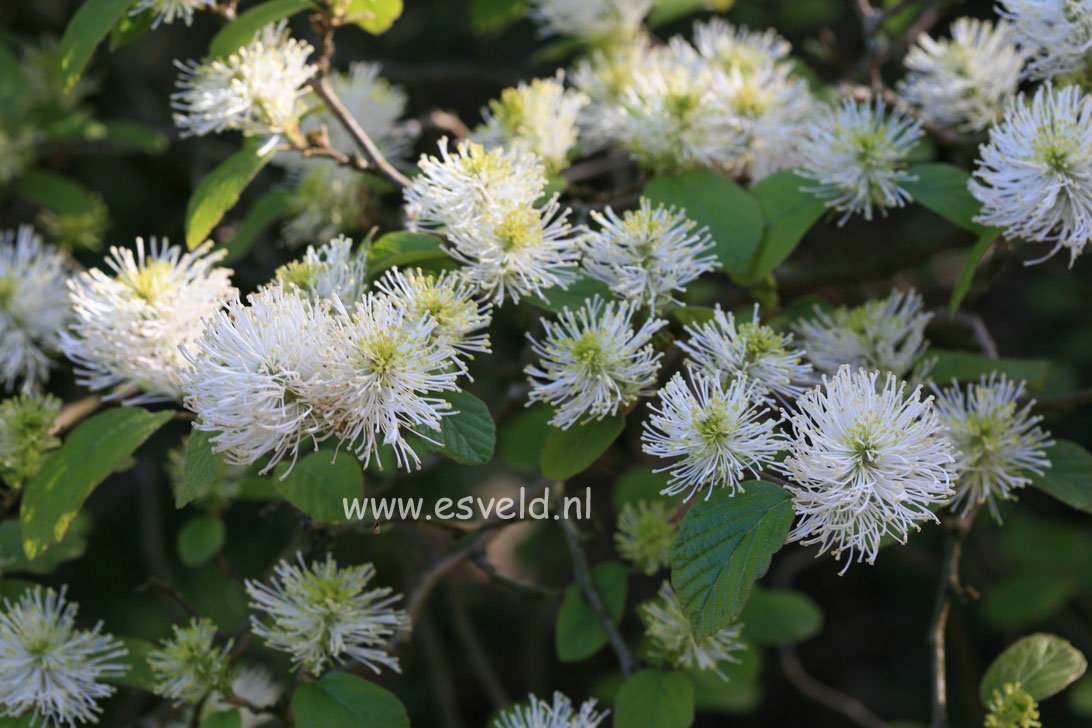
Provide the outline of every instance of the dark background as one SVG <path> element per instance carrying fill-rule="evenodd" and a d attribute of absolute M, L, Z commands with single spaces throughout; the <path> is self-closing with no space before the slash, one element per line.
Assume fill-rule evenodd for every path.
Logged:
<path fill-rule="evenodd" d="M 976 686 L 987 665 L 1011 640 L 1034 631 L 1054 631 L 1092 655 L 1092 537 L 1087 520 L 1029 488 L 1006 514 L 1004 529 L 982 516 L 970 537 L 963 564 L 964 581 L 984 597 L 953 608 L 949 631 L 950 693 L 954 726 L 981 725 Z M 792 546 L 777 554 L 766 584 L 789 583 L 813 597 L 826 613 L 823 633 L 798 647 L 801 660 L 815 677 L 860 700 L 885 719 L 927 721 L 929 686 L 926 635 L 942 548 L 939 529 L 928 526 L 906 546 L 884 549 L 876 566 L 856 565 L 840 578 L 837 565 Z M 556 602 L 522 599 L 484 582 L 475 570 L 460 571 L 433 595 L 410 649 L 402 653 L 403 675 L 378 678 L 408 704 L 415 726 L 482 726 L 493 709 L 472 670 L 466 628 L 473 627 L 510 699 L 562 689 L 578 702 L 611 682 L 616 662 L 607 648 L 583 663 L 558 664 L 552 647 Z M 202 14 L 191 27 L 168 25 L 111 54 L 100 51 L 90 69 L 100 88 L 86 101 L 97 117 L 139 120 L 170 134 L 171 146 L 161 155 L 123 153 L 106 145 L 51 149 L 38 165 L 71 175 L 103 195 L 113 220 L 105 241 L 126 246 L 139 234 L 181 239 L 186 200 L 201 177 L 240 143 L 234 135 L 178 140 L 166 104 L 175 80 L 172 59 L 200 58 L 219 23 Z M 191 514 L 175 511 L 160 464 L 186 426 L 176 422 L 147 445 L 134 469 L 112 477 L 88 502 L 93 520 L 87 555 L 44 579 L 50 584 L 68 583 L 85 620 L 101 618 L 112 632 L 157 639 L 185 615 L 155 593 L 134 591 L 151 573 L 171 579 L 202 610 L 232 631 L 246 612 L 242 590 L 213 566 L 185 569 L 174 555 L 175 533 Z M 411 118 L 435 108 L 451 109 L 472 127 L 484 102 L 521 78 L 551 74 L 558 61 L 530 65 L 529 58 L 546 44 L 526 19 L 488 37 L 472 33 L 465 1 L 408 0 L 405 14 L 386 35 L 375 39 L 352 27 L 339 34 L 335 65 L 368 58 L 383 62 L 386 76 L 409 91 Z M 941 314 L 972 239 L 918 206 L 868 224 L 856 217 L 842 228 L 818 225 L 778 274 L 783 304 L 808 293 L 851 304 L 888 293 L 892 285 L 916 286 L 938 314 L 928 336 L 938 347 L 974 349 L 965 331 Z M 1063 255 L 1029 269 L 1021 264 L 1042 251 L 1005 248 L 986 261 L 964 306 L 984 319 L 1004 356 L 1050 358 L 1052 373 L 1036 397 L 1053 399 L 1090 384 L 1092 350 L 1087 259 L 1068 269 Z M 341 559 L 376 561 L 381 581 L 411 591 L 415 572 L 451 543 L 447 533 L 371 535 L 369 530 L 332 533 L 312 529 L 291 510 L 241 502 L 228 511 L 227 557 L 237 573 L 257 577 L 282 553 L 298 548 L 317 554 L 329 545 Z M 863 39 L 849 0 L 740 1 L 726 16 L 733 21 L 778 28 L 822 79 L 833 82 L 858 67 Z M 849 720 L 801 696 L 781 673 L 775 651 L 761 653 L 761 698 L 753 708 L 737 715 L 701 713 L 698 726 L 846 726 Z M 623 442 L 569 488 L 593 487 L 597 518 L 589 550 L 592 563 L 612 558 L 610 487 L 640 456 L 634 416 Z M 23 42 L 59 36 L 78 3 L 72 0 L 1 1 L 0 20 L 5 38 Z M 528 529 L 511 554 L 529 577 L 560 589 L 571 580 L 564 542 L 552 523 Z M 493 326 L 494 356 L 478 363 L 473 391 L 493 404 L 504 381 L 517 377 L 522 311 L 505 311 Z M 452 495 L 511 484 L 496 465 L 473 469 L 445 467 L 400 483 L 399 494 Z M 277 247 L 273 229 L 236 268 L 236 283 L 245 290 L 265 280 L 291 253 Z M 1089 445 L 1087 409 L 1050 415 L 1046 424 L 1057 435 Z M 105 725 L 128 725 L 152 703 L 147 696 L 125 692 L 111 701 Z M 1078 718 L 1062 695 L 1042 704 L 1043 723 L 1050 728 L 1090 725 L 1092 712 Z M 635 637 L 641 629 L 632 607 L 655 592 L 659 579 L 632 576 L 623 631 Z M 734 306 L 748 302 L 747 293 L 722 278 L 694 291 L 695 298 Z M 0 189 L 0 229 L 33 218 L 35 207 Z M 954 3 L 936 28 L 963 14 L 990 16 L 990 1 Z M 968 167 L 976 140 L 938 149 L 937 156 Z M 278 178 L 269 170 L 248 191 L 238 210 Z M 689 30 L 689 17 L 654 30 L 661 38 Z M 56 390 L 75 397 L 76 387 L 59 375 Z M 79 250 L 76 256 L 93 265 L 99 254 Z M 502 450 L 516 444 L 502 427 Z M 282 669 L 285 662 L 271 652 L 262 655 Z M 884 68 L 889 82 L 899 75 L 895 64 Z M 303 17 L 293 27 L 312 39 Z"/>

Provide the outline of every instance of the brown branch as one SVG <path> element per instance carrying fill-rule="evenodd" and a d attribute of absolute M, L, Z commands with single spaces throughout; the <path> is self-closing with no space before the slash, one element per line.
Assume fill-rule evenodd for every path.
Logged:
<path fill-rule="evenodd" d="M 200 619 L 202 616 L 198 610 L 174 587 L 165 581 L 156 577 L 151 577 L 134 590 L 138 592 L 143 592 L 149 589 L 155 589 L 170 597 L 186 612 L 192 617 Z"/>
<path fill-rule="evenodd" d="M 474 625 L 462 591 L 455 589 L 449 589 L 449 593 L 452 611 L 452 623 L 456 637 L 471 669 L 491 703 L 494 710 L 499 710 L 512 702 L 490 659 L 489 655 Z"/>
<path fill-rule="evenodd" d="M 471 560 L 493 583 L 512 590 L 523 596 L 537 598 L 554 598 L 558 596 L 559 590 L 537 584 L 522 582 L 501 574 L 488 559 L 483 548 L 480 548 L 471 555 Z"/>
<path fill-rule="evenodd" d="M 608 640 L 617 656 L 623 675 L 628 679 L 634 672 L 635 662 L 613 621 L 607 613 L 601 597 L 593 583 L 588 565 L 580 540 L 580 534 L 568 518 L 561 518 L 559 522 L 565 534 L 572 561 L 574 576 L 581 589 L 607 634 Z"/>
<path fill-rule="evenodd" d="M 782 646 L 779 650 L 779 662 L 784 675 L 795 688 L 807 697 L 845 716 L 863 728 L 888 728 L 888 724 L 874 714 L 861 702 L 855 698 L 844 694 L 818 681 L 805 670 L 793 646 Z"/>

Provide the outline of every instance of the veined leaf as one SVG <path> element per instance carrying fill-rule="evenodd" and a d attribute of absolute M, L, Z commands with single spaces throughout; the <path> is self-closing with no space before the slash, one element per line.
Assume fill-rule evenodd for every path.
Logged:
<path fill-rule="evenodd" d="M 316 682 L 305 682 L 298 686 L 291 700 L 292 714 L 299 728 L 359 728 L 363 726 L 375 726 L 385 728 L 409 728 L 409 719 L 405 708 L 394 694 L 376 684 L 342 671 L 330 671 Z"/>
<path fill-rule="evenodd" d="M 821 217 L 826 209 L 824 202 L 813 194 L 800 190 L 805 181 L 792 170 L 785 170 L 761 179 L 750 191 L 760 204 L 765 221 L 761 241 L 746 274 L 740 277 L 742 284 L 753 285 L 766 277 L 791 254 L 807 232 Z"/>
<path fill-rule="evenodd" d="M 983 705 L 987 705 L 992 698 L 995 690 L 1003 690 L 1005 684 L 1016 683 L 1035 700 L 1039 701 L 1058 693 L 1084 673 L 1088 664 L 1084 655 L 1066 640 L 1051 634 L 1038 633 L 1022 638 L 1011 645 L 988 667 L 980 686 L 980 695 Z"/>
<path fill-rule="evenodd" d="M 541 472 L 548 478 L 555 480 L 564 480 L 581 472 L 594 463 L 609 447 L 624 429 L 625 419 L 618 414 L 583 424 L 574 424 L 565 430 L 555 427 L 551 427 L 545 439 L 540 457 Z"/>
<path fill-rule="evenodd" d="M 60 67 L 63 87 L 65 91 L 71 90 L 81 76 L 97 46 L 103 41 L 113 28 L 132 6 L 132 0 L 85 0 L 68 23 L 59 45 Z"/>
<path fill-rule="evenodd" d="M 676 671 L 644 670 L 635 674 L 622 685 L 615 700 L 614 727 L 619 728 L 686 728 L 694 722 L 694 687 L 688 673 Z"/>
<path fill-rule="evenodd" d="M 1043 475 L 1030 474 L 1034 486 L 1072 507 L 1092 514 L 1092 454 L 1076 443 L 1065 440 L 1057 440 L 1054 445 L 1046 450 L 1046 455 L 1052 466 L 1045 470 Z"/>
<path fill-rule="evenodd" d="M 205 241 L 226 212 L 235 205 L 244 189 L 257 174 L 273 157 L 272 149 L 259 155 L 264 139 L 250 138 L 244 144 L 243 148 L 223 161 L 202 180 L 190 198 L 185 215 L 186 244 L 191 251 Z"/>

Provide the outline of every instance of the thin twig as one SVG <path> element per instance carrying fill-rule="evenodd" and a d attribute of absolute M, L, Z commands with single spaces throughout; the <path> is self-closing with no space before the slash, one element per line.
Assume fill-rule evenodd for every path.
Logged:
<path fill-rule="evenodd" d="M 571 557 L 574 575 L 584 594 L 607 634 L 609 642 L 617 657 L 624 676 L 628 679 L 634 671 L 635 662 L 613 621 L 607 613 L 601 597 L 592 581 L 588 564 L 580 540 L 580 534 L 568 518 L 561 518 L 559 521 L 565 534 Z"/>
<path fill-rule="evenodd" d="M 171 598 L 185 611 L 192 617 L 200 619 L 202 615 L 177 589 L 165 581 L 156 577 L 151 577 L 141 585 L 136 587 L 135 591 L 142 592 L 152 588 L 158 590 Z"/>
<path fill-rule="evenodd" d="M 349 112 L 328 83 L 325 75 L 320 75 L 310 81 L 310 86 L 323 101 L 332 113 L 341 123 L 360 148 L 376 167 L 381 172 L 390 180 L 402 187 L 409 186 L 409 179 L 394 167 L 383 155 L 369 136 Z"/>
<path fill-rule="evenodd" d="M 825 685 L 814 678 L 806 671 L 801 663 L 794 647 L 784 646 L 779 649 L 779 661 L 783 672 L 790 683 L 805 696 L 847 717 L 863 728 L 888 728 L 888 724 L 874 714 L 860 701 Z"/>
<path fill-rule="evenodd" d="M 471 555 L 471 560 L 494 584 L 510 589 L 523 596 L 538 598 L 553 598 L 559 595 L 558 590 L 536 584 L 519 581 L 500 573 L 493 564 L 489 561 L 483 548 L 480 548 Z"/>
<path fill-rule="evenodd" d="M 452 624 L 458 641 L 470 667 L 492 705 L 494 710 L 498 710 L 511 703 L 509 696 L 489 657 L 471 617 L 462 591 L 457 589 L 449 589 L 449 599 L 451 606 Z"/>

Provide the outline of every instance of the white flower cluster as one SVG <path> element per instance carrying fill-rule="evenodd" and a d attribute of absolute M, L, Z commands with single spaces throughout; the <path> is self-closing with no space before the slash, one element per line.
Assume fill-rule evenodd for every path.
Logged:
<path fill-rule="evenodd" d="M 637 33 L 644 18 L 653 7 L 653 0 L 532 0 L 531 17 L 542 24 L 544 33 L 571 36 L 589 42 L 616 41 Z"/>
<path fill-rule="evenodd" d="M 912 197 L 900 184 L 914 179 L 905 169 L 909 152 L 923 134 L 920 123 L 898 111 L 888 113 L 882 100 L 859 102 L 846 99 L 840 106 L 819 111 L 808 125 L 800 153 L 801 163 L 798 173 L 817 184 L 801 188 L 825 200 L 827 206 L 844 213 L 838 223 L 842 226 L 853 214 L 860 214 L 867 220 L 871 220 L 875 211 L 885 214 L 888 208 L 904 206 Z"/>
<path fill-rule="evenodd" d="M 446 276 L 436 278 L 417 272 L 389 271 L 380 289 L 358 297 L 351 306 L 346 300 L 356 296 L 361 280 L 339 277 L 338 264 L 348 252 L 347 241 L 338 240 L 310 263 L 305 259 L 299 276 L 289 270 L 277 281 L 242 301 L 236 297 L 212 319 L 188 358 L 190 367 L 182 372 L 186 406 L 198 414 L 197 428 L 218 433 L 212 441 L 217 451 L 227 451 L 230 462 L 249 463 L 269 454 L 268 470 L 289 455 L 294 463 L 301 443 L 334 437 L 353 446 L 367 464 L 382 446 L 392 446 L 399 466 L 408 468 L 420 462 L 405 435 L 410 431 L 429 440 L 429 431 L 439 430 L 441 416 L 454 413 L 438 393 L 458 390 L 457 381 L 466 369 L 458 357 L 489 349 L 486 337 L 474 332 L 490 323 L 490 309 L 473 301 L 469 288 Z"/>
<path fill-rule="evenodd" d="M 366 251 L 352 252 L 352 241 L 344 236 L 337 236 L 317 250 L 309 245 L 303 257 L 278 268 L 274 275 L 285 287 L 298 289 L 304 296 L 317 300 L 338 301 L 350 308 L 364 296 L 366 285 Z"/>
<path fill-rule="evenodd" d="M 493 723 L 493 728 L 597 728 L 606 718 L 610 711 L 596 711 L 596 699 L 589 699 L 578 708 L 574 707 L 570 698 L 559 692 L 554 692 L 552 703 L 542 700 L 533 694 L 529 695 L 529 705 L 515 707 L 504 711 Z"/>
<path fill-rule="evenodd" d="M 148 246 L 138 237 L 135 249 L 112 247 L 106 261 L 113 275 L 96 268 L 68 279 L 74 321 L 68 331 L 63 331 L 61 346 L 66 356 L 77 364 L 81 383 L 98 390 L 126 383 L 142 389 L 146 393 L 129 401 L 140 402 L 178 399 L 182 392 L 179 373 L 208 320 L 235 292 L 230 283 L 231 270 L 214 265 L 225 256 L 224 250 L 213 252 L 210 241 L 189 252 L 152 238 Z"/>
<path fill-rule="evenodd" d="M 980 147 L 977 167 L 969 186 L 971 193 L 982 202 L 982 211 L 975 221 L 1002 228 L 1006 236 L 1055 244 L 1042 261 L 1063 249 L 1068 250 L 1071 266 L 1092 237 L 1092 100 L 1076 86 L 1057 89 L 1047 84 L 1039 88 L 1029 103 L 1022 95 L 1012 102 L 1003 119 L 990 129 L 989 141 Z"/>
<path fill-rule="evenodd" d="M 664 320 L 648 318 L 638 329 L 633 326 L 635 311 L 631 304 L 604 301 L 597 296 L 575 311 L 565 308 L 557 322 L 543 321 L 545 335 L 541 341 L 528 334 L 534 352 L 540 361 L 525 368 L 531 386 L 527 404 L 540 401 L 556 406 L 551 424 L 564 430 L 574 424 L 601 419 L 635 403 L 639 397 L 650 395 L 660 364 L 661 354 L 656 352 L 650 342 L 655 332 L 667 324 Z"/>
<path fill-rule="evenodd" d="M 907 54 L 904 62 L 909 74 L 898 85 L 899 95 L 910 105 L 918 108 L 922 119 L 940 127 L 954 127 L 962 131 L 979 131 L 988 127 L 1007 107 L 1017 92 L 1025 59 L 1024 54 L 1017 48 L 1011 26 L 1002 19 L 997 24 L 972 18 L 959 18 L 951 25 L 951 39 L 938 40 L 923 34 Z"/>
<path fill-rule="evenodd" d="M 497 304 L 541 293 L 554 286 L 566 288 L 580 256 L 575 244 L 576 234 L 566 220 L 569 210 L 561 211 L 555 197 L 539 207 L 536 203 L 544 194 L 548 180 L 542 162 L 530 151 L 500 147 L 489 150 L 474 142 L 459 142 L 454 153 L 449 152 L 446 137 L 439 144 L 440 158 L 423 155 L 419 163 L 421 172 L 404 190 L 407 213 L 417 227 L 446 233 L 448 253 L 463 265 L 458 272 L 465 280 L 481 290 Z"/>
<path fill-rule="evenodd" d="M 1032 56 L 1024 75 L 1033 79 L 1048 79 L 1056 75 L 1080 72 L 1089 68 L 1089 54 L 1092 49 L 1092 4 L 1086 0 L 998 0 L 998 14 L 1012 22 L 1016 42 Z"/>
<path fill-rule="evenodd" d="M 144 12 L 156 13 L 151 25 L 154 30 L 161 24 L 172 24 L 177 17 L 188 26 L 191 25 L 195 12 L 213 7 L 218 0 L 138 0 L 129 15 L 137 15 Z"/>
<path fill-rule="evenodd" d="M 36 392 L 48 379 L 51 363 L 50 356 L 60 350 L 60 335 L 71 315 L 66 289 L 67 274 L 63 257 L 56 249 L 45 244 L 30 226 L 22 226 L 17 230 L 0 233 L 0 382 L 8 392 L 18 384 L 23 392 Z"/>
<path fill-rule="evenodd" d="M 589 100 L 582 92 L 564 89 L 564 74 L 560 72 L 555 78 L 539 78 L 502 91 L 500 98 L 491 101 L 482 111 L 484 122 L 475 132 L 474 139 L 489 148 L 503 146 L 528 150 L 538 156 L 550 174 L 556 174 L 569 165 L 568 156 L 576 145 L 578 136 L 578 119 L 582 110 Z"/>
<path fill-rule="evenodd" d="M 0 714 L 18 717 L 29 717 L 33 723 L 49 727 L 96 723 L 102 710 L 99 701 L 113 694 L 116 688 L 103 680 L 123 676 L 129 667 L 120 661 L 128 652 L 119 640 L 101 631 L 101 622 L 89 630 L 76 629 L 77 604 L 65 600 L 65 587 L 58 592 L 36 585 L 28 588 L 14 604 L 5 598 L 0 616 Z"/>
<path fill-rule="evenodd" d="M 648 307 L 653 314 L 668 304 L 682 305 L 675 295 L 684 292 L 687 284 L 720 265 L 715 254 L 711 253 L 715 245 L 705 228 L 695 231 L 697 224 L 686 217 L 685 211 L 658 205 L 654 210 L 649 199 L 641 198 L 638 209 L 625 212 L 620 216 L 608 206 L 603 214 L 592 210 L 591 217 L 600 227 L 598 231 L 589 231 L 578 243 L 584 256 L 582 266 L 587 276 L 607 283 L 613 293 L 637 306 Z"/>
<path fill-rule="evenodd" d="M 263 27 L 249 43 L 225 58 L 203 62 L 176 63 L 181 72 L 177 85 L 181 89 L 172 95 L 175 123 L 184 135 L 202 135 L 238 129 L 249 135 L 278 135 L 286 133 L 298 133 L 299 121 L 307 107 L 303 102 L 304 86 L 317 69 L 306 61 L 314 49 L 308 43 L 291 38 L 286 21 Z"/>
<path fill-rule="evenodd" d="M 401 597 L 387 587 L 368 589 L 368 584 L 375 575 L 375 567 L 371 563 L 340 568 L 329 554 L 324 562 L 312 562 L 308 567 L 298 553 L 296 565 L 283 560 L 274 569 L 275 575 L 269 585 L 248 580 L 245 585 L 253 609 L 265 616 L 251 615 L 251 630 L 271 647 L 289 654 L 296 665 L 315 675 L 321 674 L 330 664 L 341 664 L 347 657 L 379 673 L 381 665 L 400 672 L 398 660 L 385 650 L 386 641 L 397 632 L 410 627 L 406 611 L 392 607 Z"/>
<path fill-rule="evenodd" d="M 628 150 L 646 167 L 663 173 L 694 167 L 709 167 L 752 182 L 800 163 L 799 142 L 814 105 L 807 83 L 794 75 L 786 59 L 790 44 L 772 32 L 757 33 L 716 20 L 695 24 L 693 45 L 678 35 L 666 46 L 656 46 L 641 37 L 597 52 L 579 65 L 573 75 L 575 84 L 593 100 L 585 121 L 590 142 L 611 142 Z"/>

